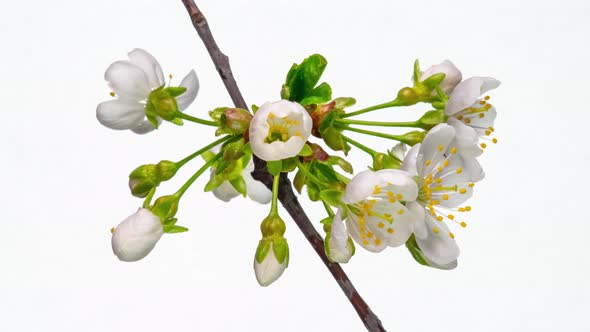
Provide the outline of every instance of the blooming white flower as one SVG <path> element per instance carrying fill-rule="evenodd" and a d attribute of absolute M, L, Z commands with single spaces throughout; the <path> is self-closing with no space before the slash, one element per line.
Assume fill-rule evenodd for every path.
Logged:
<path fill-rule="evenodd" d="M 288 263 L 288 254 L 287 258 L 283 259 L 283 262 L 279 262 L 274 252 L 274 243 L 270 240 L 261 240 L 264 241 L 268 241 L 270 242 L 268 251 L 260 263 L 255 257 L 254 262 L 254 268 L 257 281 L 260 285 L 265 287 L 271 284 L 278 279 L 282 275 L 286 268 Z"/>
<path fill-rule="evenodd" d="M 117 99 L 100 103 L 97 107 L 96 114 L 98 121 L 106 127 L 117 130 L 129 129 L 138 134 L 143 134 L 156 129 L 146 118 L 146 102 L 151 92 L 165 84 L 164 77 L 160 64 L 151 54 L 141 49 L 135 49 L 128 53 L 129 60 L 116 61 L 109 66 L 105 73 L 105 79 L 117 97 Z M 195 71 L 191 70 L 181 82 L 180 86 L 185 87 L 186 91 L 175 98 L 179 111 L 186 109 L 195 99 L 199 88 L 199 84 Z"/>
<path fill-rule="evenodd" d="M 160 218 L 155 215 L 148 209 L 142 208 L 133 214 L 120 223 L 113 231 L 111 242 L 114 254 L 122 261 L 130 262 L 140 260 L 149 254 L 164 233 L 163 227 L 160 221 Z"/>
<path fill-rule="evenodd" d="M 496 110 L 489 102 L 490 96 L 480 97 L 485 93 L 499 86 L 500 82 L 494 78 L 486 77 L 472 77 L 460 83 L 454 90 L 446 104 L 445 112 L 448 117 L 447 123 L 455 128 L 456 134 L 456 143 L 454 144 L 459 150 L 459 154 L 464 160 L 465 166 L 465 170 L 470 177 L 470 181 L 479 181 L 484 177 L 484 173 L 479 163 L 476 159 L 488 145 L 484 142 L 479 141 L 486 138 L 496 144 L 497 139 L 490 136 L 494 130 L 494 121 L 496 117 Z"/>
<path fill-rule="evenodd" d="M 333 231 L 341 221 L 346 218 L 346 227 L 353 240 L 368 250 L 374 252 L 380 252 L 387 246 L 395 247 L 405 243 L 414 230 L 414 217 L 402 202 L 410 202 L 415 200 L 418 194 L 418 187 L 409 174 L 405 171 L 390 169 L 385 169 L 375 172 L 368 170 L 358 173 L 348 184 L 342 199 L 344 206 L 340 208 L 334 218 L 332 227 Z M 333 235 L 333 239 L 337 241 L 336 245 L 341 249 L 345 247 L 344 236 Z"/>
<path fill-rule="evenodd" d="M 418 197 L 415 202 L 409 202 L 406 206 L 415 216 L 419 216 L 414 228 L 414 232 L 417 244 L 432 266 L 442 268 L 452 268 L 457 265 L 455 261 L 459 255 L 459 249 L 454 239 L 455 235 L 450 231 L 446 223 L 452 222 L 466 228 L 466 223 L 457 221 L 452 211 L 464 212 L 472 210 L 470 206 L 460 207 L 472 194 L 474 183 L 469 180 L 469 176 L 464 170 L 465 165 L 462 158 L 458 156 L 455 137 L 456 132 L 454 128 L 446 124 L 439 124 L 430 130 L 421 144 L 417 144 L 411 148 L 403 162 L 402 169 L 417 177 L 420 189 Z"/>
<path fill-rule="evenodd" d="M 437 65 L 433 65 L 422 73 L 419 80 L 422 81 L 436 74 L 443 73 L 445 74 L 445 78 L 443 80 L 440 84 L 441 89 L 447 94 L 451 93 L 456 86 L 461 82 L 462 75 L 458 68 L 449 60 L 444 60 L 443 62 Z"/>
<path fill-rule="evenodd" d="M 300 104 L 284 100 L 263 104 L 254 115 L 251 121 L 249 129 L 249 137 L 253 153 L 258 157 L 266 161 L 274 161 L 288 158 L 296 156 L 301 150 L 310 135 L 313 124 L 310 115 Z"/>
<path fill-rule="evenodd" d="M 243 170 L 241 174 L 246 184 L 246 189 L 248 197 L 254 201 L 263 204 L 267 204 L 271 201 L 272 193 L 262 182 L 253 179 L 251 173 L 254 169 L 254 164 L 252 160 L 250 160 L 247 166 Z M 224 181 L 220 186 L 213 190 L 213 193 L 215 197 L 225 202 L 229 202 L 232 199 L 240 195 L 240 194 L 229 181 Z M 215 176 L 215 171 L 212 167 L 211 172 L 211 178 Z"/>
<path fill-rule="evenodd" d="M 325 248 L 326 254 L 333 262 L 342 263 L 347 263 L 354 254 L 355 250 L 354 245 L 345 228 L 343 222 L 333 222 L 330 228 L 330 232 L 327 234 L 325 242 Z M 341 215 L 341 210 L 336 213 Z M 341 220 L 342 216 L 338 216 L 339 220 Z"/>

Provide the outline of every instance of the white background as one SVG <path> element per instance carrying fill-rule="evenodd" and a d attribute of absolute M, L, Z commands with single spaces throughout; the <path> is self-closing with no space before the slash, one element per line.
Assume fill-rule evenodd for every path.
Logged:
<path fill-rule="evenodd" d="M 203 179 L 182 199 L 179 222 L 192 230 L 185 234 L 165 236 L 148 258 L 133 264 L 119 262 L 111 252 L 109 230 L 141 204 L 127 193 L 127 173 L 139 164 L 182 158 L 212 139 L 212 130 L 188 124 L 181 128 L 165 123 L 159 131 L 144 136 L 107 130 L 95 120 L 95 106 L 110 96 L 102 75 L 109 64 L 139 46 L 155 55 L 177 83 L 191 67 L 197 69 L 202 89 L 188 112 L 203 117 L 209 109 L 231 103 L 180 1 L 51 1 L 6 2 L 0 13 L 1 66 L 0 113 L 4 122 L 0 131 L 1 210 L 0 249 L 0 331 L 362 331 L 364 327 L 334 281 L 291 220 L 286 218 L 292 263 L 281 279 L 266 289 L 258 287 L 251 267 L 259 235 L 258 225 L 267 208 L 241 198 L 227 205 L 202 192 Z M 590 5 L 588 1 L 318 1 L 307 0 L 199 1 L 223 50 L 230 56 L 236 78 L 249 104 L 278 99 L 280 86 L 290 64 L 318 51 L 330 61 L 325 76 L 337 96 L 354 96 L 362 107 L 391 100 L 398 88 L 409 84 L 413 59 L 419 57 L 424 67 L 449 58 L 468 76 L 494 76 L 504 83 L 490 95 L 499 112 L 496 127 L 500 144 L 490 147 L 481 159 L 488 177 L 476 187 L 468 229 L 455 231 L 462 250 L 459 267 L 453 271 L 438 271 L 417 265 L 403 247 L 374 254 L 359 249 L 345 270 L 389 331 L 588 331 L 590 302 L 589 224 L 587 199 L 590 153 L 585 132 L 590 119 L 588 108 Z M 421 105 L 407 110 L 382 111 L 374 116 L 392 120 L 417 118 L 425 108 Z M 199 166 L 194 163 L 160 191 L 171 194 Z M 303 200 L 312 220 L 325 218 L 321 208 Z M 392 142 L 355 137 L 384 151 Z M 364 154 L 352 153 L 358 171 L 367 163 Z"/>

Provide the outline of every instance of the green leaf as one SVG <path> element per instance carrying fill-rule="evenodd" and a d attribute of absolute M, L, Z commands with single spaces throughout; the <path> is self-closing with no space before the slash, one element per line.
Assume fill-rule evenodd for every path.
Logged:
<path fill-rule="evenodd" d="M 296 174 L 293 181 L 293 184 L 298 193 L 301 194 L 302 189 L 305 184 L 305 176 L 304 174 L 300 169 Z"/>
<path fill-rule="evenodd" d="M 180 233 L 188 231 L 189 229 L 185 227 L 176 225 L 163 225 L 164 232 L 167 233 L 171 234 L 174 233 Z"/>
<path fill-rule="evenodd" d="M 289 173 L 296 169 L 297 165 L 296 160 L 297 156 L 292 158 L 285 159 L 282 161 L 281 172 L 285 173 Z"/>
<path fill-rule="evenodd" d="M 321 104 L 327 102 L 331 100 L 332 90 L 328 83 L 323 82 L 312 90 L 300 103 L 303 106 L 311 104 Z"/>
<path fill-rule="evenodd" d="M 267 168 L 269 173 L 274 176 L 279 175 L 282 169 L 282 160 L 278 160 L 276 161 L 268 161 L 267 164 Z"/>
<path fill-rule="evenodd" d="M 350 97 L 341 97 L 334 99 L 335 104 L 335 108 L 340 109 L 341 109 L 352 106 L 355 104 L 356 104 L 356 100 L 354 98 Z"/>
<path fill-rule="evenodd" d="M 313 154 L 313 151 L 311 147 L 307 144 L 305 144 L 302 149 L 299 153 L 298 155 L 304 157 L 309 156 Z"/>
<path fill-rule="evenodd" d="M 235 190 L 239 192 L 242 196 L 246 197 L 247 193 L 247 188 L 246 183 L 243 177 L 240 176 L 231 180 L 230 181 L 231 185 L 233 186 Z"/>
<path fill-rule="evenodd" d="M 338 179 L 334 170 L 331 166 L 316 162 L 316 163 L 313 164 L 314 172 L 320 179 L 325 180 L 327 181 L 325 182 L 333 183 L 338 182 Z"/>
<path fill-rule="evenodd" d="M 287 75 L 287 79 L 285 83 L 288 89 L 288 94 L 289 100 L 299 102 L 309 95 L 319 81 L 320 78 L 327 64 L 326 58 L 318 54 L 314 54 L 307 58 L 299 65 L 294 64 Z"/>
<path fill-rule="evenodd" d="M 343 192 L 338 190 L 332 189 L 325 189 L 327 190 L 322 190 L 320 193 L 320 197 L 323 201 L 332 206 L 337 207 L 341 205 L 342 204 L 342 200 Z"/>
<path fill-rule="evenodd" d="M 422 265 L 429 266 L 429 265 L 424 255 L 421 250 L 418 246 L 414 235 L 411 235 L 407 242 L 406 241 L 406 246 L 410 252 L 412 256 L 416 261 L 417 262 Z"/>

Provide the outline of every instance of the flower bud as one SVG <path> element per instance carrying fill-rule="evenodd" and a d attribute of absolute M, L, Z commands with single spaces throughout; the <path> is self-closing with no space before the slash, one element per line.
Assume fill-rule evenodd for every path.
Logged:
<path fill-rule="evenodd" d="M 263 237 L 267 237 L 277 235 L 282 237 L 286 230 L 286 226 L 283 220 L 277 215 L 273 215 L 271 214 L 264 219 L 261 224 L 260 227 Z"/>
<path fill-rule="evenodd" d="M 414 88 L 409 87 L 405 87 L 401 89 L 400 89 L 397 96 L 397 100 L 399 100 L 402 104 L 400 105 L 404 106 L 408 106 L 413 105 L 419 102 L 420 100 L 420 96 L 414 89 Z"/>
<path fill-rule="evenodd" d="M 308 144 L 311 148 L 313 153 L 307 157 L 303 157 L 303 162 L 310 162 L 315 159 L 322 161 L 326 161 L 330 156 L 329 155 L 320 145 L 313 143 L 308 143 Z"/>
<path fill-rule="evenodd" d="M 312 131 L 312 135 L 317 136 L 315 137 L 321 138 L 322 136 L 319 129 L 321 123 L 327 115 L 335 109 L 336 102 L 332 100 L 332 102 L 325 104 L 320 105 L 316 105 L 314 109 L 310 113 L 313 123 Z"/>
<path fill-rule="evenodd" d="M 221 125 L 231 132 L 235 134 L 244 134 L 248 129 L 252 118 L 252 114 L 246 110 L 238 108 L 229 108 L 221 115 L 220 119 Z"/>
<path fill-rule="evenodd" d="M 168 220 L 175 216 L 178 209 L 179 197 L 174 195 L 163 196 L 158 198 L 154 203 L 152 210 L 153 214 L 159 217 L 163 221 Z"/>
<path fill-rule="evenodd" d="M 324 244 L 326 254 L 331 261 L 334 262 L 343 264 L 348 262 L 355 252 L 355 248 L 351 238 L 348 237 L 343 248 L 339 246 L 333 241 L 331 233 L 327 233 Z"/>
<path fill-rule="evenodd" d="M 421 127 L 422 128 L 426 129 L 430 129 L 438 124 L 446 122 L 446 120 L 447 116 L 445 114 L 443 109 L 438 109 L 440 110 L 432 110 L 425 113 L 424 114 L 418 121 L 420 123 Z"/>
<path fill-rule="evenodd" d="M 400 141 L 411 146 L 412 146 L 418 143 L 421 143 L 424 138 L 426 134 L 426 132 L 422 131 L 412 131 L 402 135 Z"/>
<path fill-rule="evenodd" d="M 425 85 L 433 89 L 436 85 L 440 85 L 441 89 L 447 94 L 451 93 L 456 86 L 460 83 L 462 79 L 462 75 L 458 68 L 449 60 L 446 60 L 441 63 L 437 65 L 434 65 L 429 68 L 420 75 L 420 81 Z"/>
<path fill-rule="evenodd" d="M 289 255 L 289 250 L 287 242 L 282 236 L 275 236 L 271 237 L 265 237 L 260 241 L 256 251 L 254 262 L 254 269 L 257 281 L 261 286 L 265 287 L 271 284 L 281 276 L 288 265 Z"/>
<path fill-rule="evenodd" d="M 114 229 L 111 242 L 113 252 L 121 261 L 130 262 L 140 260 L 149 254 L 161 237 L 164 232 L 160 219 L 149 210 L 141 208 L 135 213 L 128 217 Z"/>
<path fill-rule="evenodd" d="M 158 186 L 159 184 L 156 173 L 157 174 L 156 165 L 152 164 L 147 164 L 139 167 L 132 171 L 129 176 L 129 187 L 133 196 L 142 198 L 147 196 L 150 190 Z"/>
<path fill-rule="evenodd" d="M 156 173 L 158 181 L 161 182 L 166 181 L 170 179 L 175 175 L 179 168 L 177 164 L 174 162 L 166 160 L 161 160 L 156 166 Z"/>

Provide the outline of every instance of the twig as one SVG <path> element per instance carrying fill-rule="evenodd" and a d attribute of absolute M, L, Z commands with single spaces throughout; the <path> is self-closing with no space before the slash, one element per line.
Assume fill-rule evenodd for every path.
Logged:
<path fill-rule="evenodd" d="M 325 254 L 323 240 L 313 226 L 294 194 L 291 183 L 287 176 L 283 173 L 280 180 L 279 193 L 279 201 L 288 212 L 322 260 L 357 312 L 368 331 L 380 332 L 385 330 L 380 321 L 360 295 L 339 264 L 330 262 Z M 207 49 L 224 84 L 235 106 L 241 108 L 247 109 L 247 105 L 238 87 L 231 70 L 228 57 L 221 52 L 212 34 L 207 21 L 205 17 L 193 0 L 182 0 L 193 25 Z M 255 170 L 251 173 L 255 179 L 265 184 L 268 188 L 272 188 L 273 178 L 267 171 L 265 162 L 254 156 Z"/>

